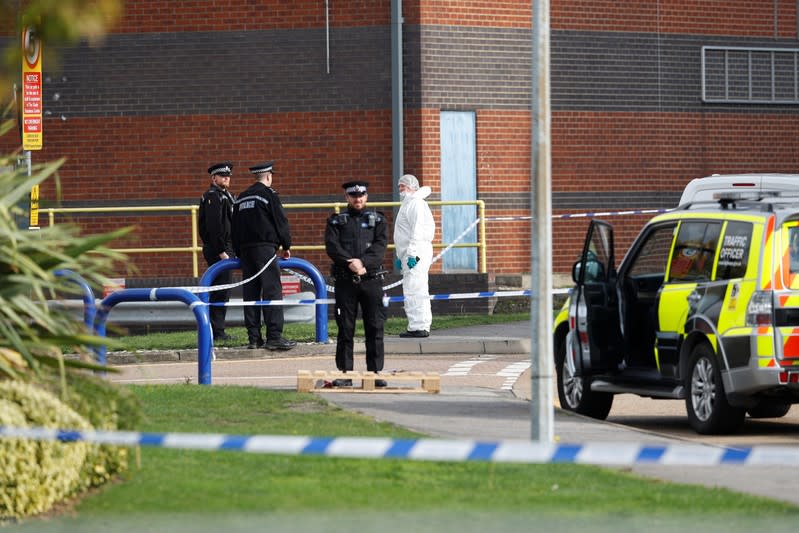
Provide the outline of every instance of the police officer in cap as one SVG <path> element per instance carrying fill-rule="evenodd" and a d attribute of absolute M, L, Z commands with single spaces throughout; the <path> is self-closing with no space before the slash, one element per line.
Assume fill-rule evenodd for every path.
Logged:
<path fill-rule="evenodd" d="M 366 339 L 366 358 L 367 370 L 376 373 L 383 369 L 384 359 L 384 332 L 385 310 L 382 304 L 383 261 L 388 242 L 387 222 L 383 213 L 366 208 L 368 183 L 364 181 L 352 181 L 342 184 L 348 206 L 346 212 L 331 215 L 327 221 L 325 235 L 326 252 L 333 262 L 332 272 L 335 282 L 335 317 L 338 329 L 336 355 L 336 367 L 344 372 L 353 370 L 353 344 L 356 316 L 360 304 Z M 352 385 L 351 379 L 334 381 L 335 386 Z M 384 388 L 387 384 L 383 379 L 375 379 L 375 385 Z"/>
<path fill-rule="evenodd" d="M 217 262 L 234 256 L 231 234 L 231 221 L 234 199 L 229 191 L 229 187 L 233 166 L 232 162 L 221 162 L 208 168 L 211 184 L 208 190 L 203 194 L 199 208 L 199 231 L 203 244 L 203 255 L 209 267 Z M 210 306 L 209 311 L 214 340 L 229 340 L 231 337 L 225 333 L 226 306 Z M 209 292 L 209 299 L 211 303 L 227 302 L 229 298 L 229 289 Z M 214 281 L 213 285 L 223 285 L 231 282 L 231 271 L 226 271 L 219 274 Z"/>
<path fill-rule="evenodd" d="M 282 247 L 282 258 L 290 258 L 291 239 L 288 221 L 277 193 L 271 187 L 274 173 L 273 162 L 269 161 L 249 168 L 256 178 L 255 183 L 239 195 L 234 205 L 233 216 L 233 239 L 234 249 L 240 259 L 243 278 L 248 279 L 266 267 L 261 274 L 243 287 L 243 297 L 245 301 L 283 299 L 277 251 Z M 284 315 L 282 306 L 245 306 L 244 315 L 250 349 L 265 347 L 270 350 L 290 350 L 297 343 L 283 338 Z M 261 334 L 261 312 L 264 320 L 266 331 L 266 343 Z"/>

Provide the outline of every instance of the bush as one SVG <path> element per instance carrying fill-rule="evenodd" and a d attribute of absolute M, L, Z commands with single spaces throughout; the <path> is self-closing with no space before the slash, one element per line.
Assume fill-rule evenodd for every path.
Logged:
<path fill-rule="evenodd" d="M 5 519 L 18 518 L 46 512 L 57 502 L 91 487 L 98 486 L 128 471 L 128 449 L 120 446 L 90 444 L 85 442 L 67 443 L 22 439 L 0 439 L 0 523 Z M 139 423 L 141 416 L 138 400 L 130 391 L 95 376 L 71 372 L 67 373 L 67 387 L 62 401 L 55 395 L 63 393 L 58 371 L 45 369 L 39 376 L 40 381 L 36 385 L 18 380 L 0 380 L 0 426 L 17 427 L 42 427 L 64 429 L 132 430 Z"/>
<path fill-rule="evenodd" d="M 63 443 L 56 441 L 35 441 L 19 439 L 0 439 L 0 519 L 19 517 L 46 512 L 57 502 L 72 494 L 82 486 L 81 473 L 91 446 L 84 442 Z M 0 381 L 0 424 L 12 427 L 28 427 L 67 428 L 81 430 L 91 430 L 89 422 L 50 393 L 32 384 L 16 381 Z"/>
<path fill-rule="evenodd" d="M 140 406 L 136 397 L 127 389 L 116 386 L 109 382 L 96 376 L 69 371 L 67 375 L 67 388 L 63 401 L 80 415 L 87 419 L 96 430 L 135 430 L 141 418 Z M 128 448 L 110 445 L 98 445 L 91 448 L 86 459 L 81 480 L 86 487 L 98 486 L 121 474 L 128 470 Z M 51 370 L 43 373 L 43 385 L 54 394 L 60 393 L 59 375 Z"/>

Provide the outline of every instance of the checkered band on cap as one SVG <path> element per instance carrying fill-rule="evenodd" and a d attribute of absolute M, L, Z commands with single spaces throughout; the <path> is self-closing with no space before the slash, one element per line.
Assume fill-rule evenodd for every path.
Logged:
<path fill-rule="evenodd" d="M 346 188 L 345 190 L 347 194 L 354 193 L 360 193 L 362 194 L 367 192 L 367 187 L 359 184 L 357 184 Z"/>
<path fill-rule="evenodd" d="M 267 161 L 269 162 L 262 163 L 249 168 L 250 172 L 254 174 L 258 174 L 268 172 L 274 172 L 273 167 L 273 161 Z"/>
<path fill-rule="evenodd" d="M 226 176 L 230 176 L 232 172 L 233 167 L 232 163 L 228 162 L 224 162 L 213 165 L 208 168 L 208 173 L 212 176 L 219 175 Z"/>

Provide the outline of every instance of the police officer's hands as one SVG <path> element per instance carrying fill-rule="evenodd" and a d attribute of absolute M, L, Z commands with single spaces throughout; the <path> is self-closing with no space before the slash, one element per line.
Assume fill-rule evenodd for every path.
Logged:
<path fill-rule="evenodd" d="M 354 273 L 358 275 L 366 275 L 366 269 L 362 262 L 359 258 L 348 259 L 348 266 L 350 270 Z"/>
<path fill-rule="evenodd" d="M 291 257 L 291 253 L 290 250 L 283 250 L 282 257 L 284 259 L 288 259 Z"/>
<path fill-rule="evenodd" d="M 395 258 L 394 263 L 394 265 L 396 269 L 401 270 L 402 266 L 401 260 L 399 258 Z"/>
<path fill-rule="evenodd" d="M 223 260 L 229 259 L 229 254 L 228 256 L 227 252 L 224 251 L 219 254 L 220 259 Z"/>
<path fill-rule="evenodd" d="M 418 262 L 418 258 L 414 257 L 408 257 L 407 261 L 407 265 L 409 269 L 413 269 L 416 265 Z"/>

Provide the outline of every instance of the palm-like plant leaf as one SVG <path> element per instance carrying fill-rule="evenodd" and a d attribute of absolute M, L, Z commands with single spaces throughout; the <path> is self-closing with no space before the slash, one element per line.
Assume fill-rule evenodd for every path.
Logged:
<path fill-rule="evenodd" d="M 19 354 L 30 369 L 37 369 L 39 364 L 53 364 L 95 368 L 94 364 L 74 360 L 64 361 L 61 346 L 96 346 L 106 341 L 88 334 L 84 325 L 65 309 L 58 309 L 48 306 L 47 301 L 60 295 L 79 292 L 74 284 L 55 275 L 55 270 L 68 269 L 78 273 L 97 288 L 106 280 L 114 261 L 123 261 L 124 255 L 105 248 L 106 244 L 125 235 L 131 229 L 123 229 L 99 235 L 82 236 L 76 227 L 66 224 L 31 231 L 17 227 L 15 215 L 23 214 L 18 204 L 26 200 L 32 187 L 55 175 L 63 160 L 34 166 L 32 176 L 23 175 L 19 170 L 0 171 L 0 350 Z M 13 377 L 19 376 L 19 372 L 8 358 L 0 357 L 0 374 Z M 1 158 L 10 162 L 11 157 Z"/>

